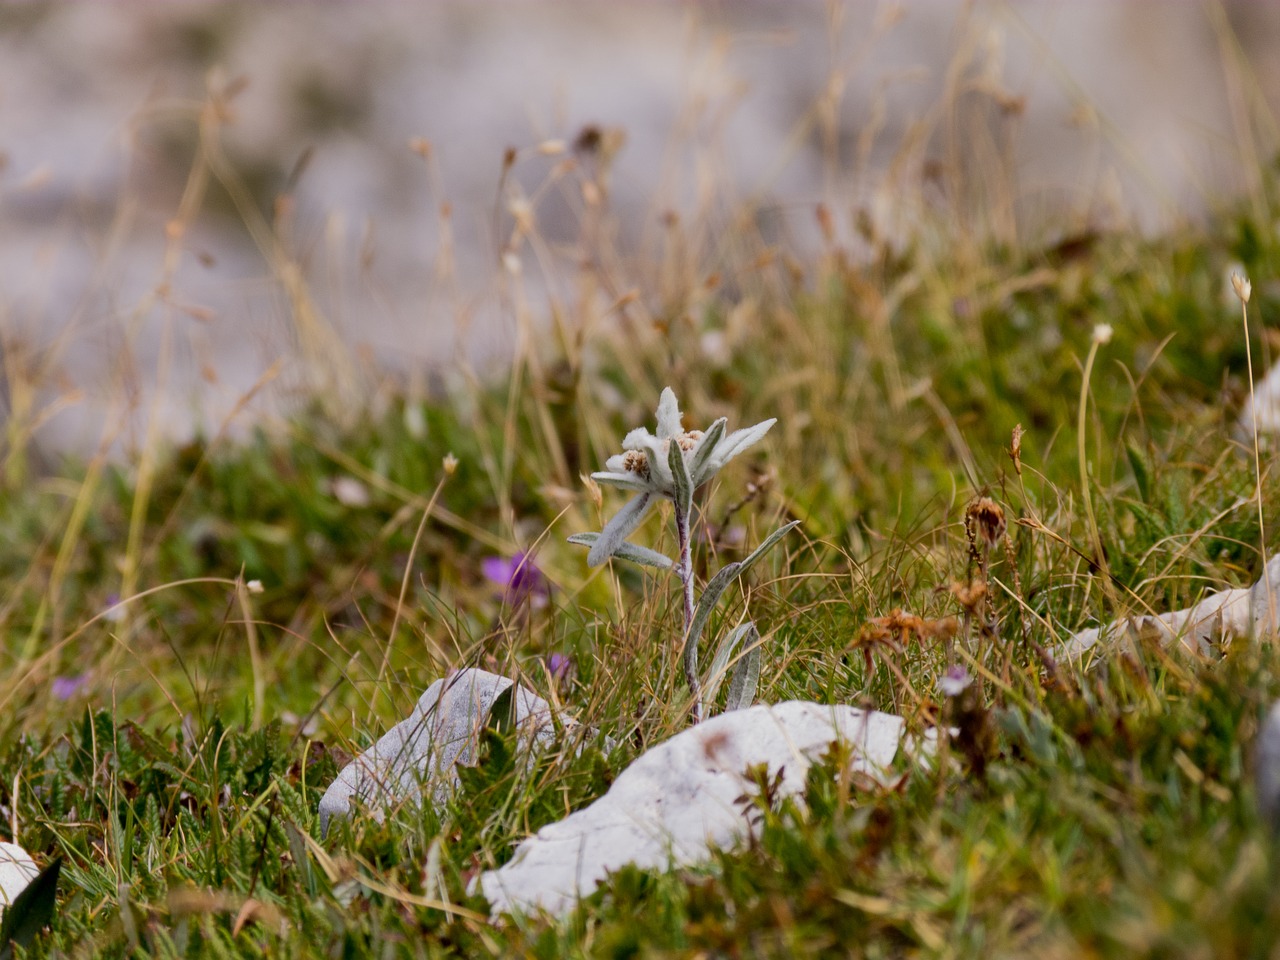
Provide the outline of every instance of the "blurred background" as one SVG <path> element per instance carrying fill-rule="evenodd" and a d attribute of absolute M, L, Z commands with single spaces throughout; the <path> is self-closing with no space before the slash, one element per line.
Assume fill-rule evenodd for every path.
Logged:
<path fill-rule="evenodd" d="M 1111 230 L 1166 231 L 1261 191 L 1260 168 L 1275 158 L 1280 75 L 1280 3 L 1260 2 L 782 3 L 467 2 L 418 4 L 12 3 L 0 7 L 0 341 L 7 444 L 126 455 L 150 438 L 244 430 L 303 401 L 327 404 L 336 416 L 370 405 L 388 390 L 429 391 L 484 372 L 549 335 L 585 338 L 616 326 L 701 325 L 712 300 L 731 311 L 768 272 L 803 285 L 807 264 L 834 251 L 852 259 L 933 233 L 949 243 L 1059 244 Z M 732 325 L 721 324 L 694 341 L 713 352 Z"/>

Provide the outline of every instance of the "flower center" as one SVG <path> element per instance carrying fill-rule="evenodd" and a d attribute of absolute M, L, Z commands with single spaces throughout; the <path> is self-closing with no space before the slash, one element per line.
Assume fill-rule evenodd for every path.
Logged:
<path fill-rule="evenodd" d="M 640 451 L 626 451 L 623 458 L 623 464 L 624 470 L 638 475 L 647 479 L 650 475 L 650 470 L 646 454 Z"/>
<path fill-rule="evenodd" d="M 703 436 L 703 432 L 698 430 L 693 430 L 682 434 L 676 438 L 676 441 L 682 451 L 687 453 L 692 450 L 697 443 Z"/>

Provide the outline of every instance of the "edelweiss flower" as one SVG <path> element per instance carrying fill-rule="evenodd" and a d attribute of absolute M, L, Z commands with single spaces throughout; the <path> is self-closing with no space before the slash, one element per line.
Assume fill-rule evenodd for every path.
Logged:
<path fill-rule="evenodd" d="M 633 490 L 640 493 L 612 518 L 593 545 L 588 557 L 588 565 L 595 566 L 604 562 L 639 524 L 657 498 L 676 500 L 676 487 L 670 464 L 670 443 L 675 442 L 681 450 L 692 489 L 697 489 L 730 460 L 761 439 L 777 420 L 773 418 L 725 436 L 727 418 L 719 418 L 705 431 L 684 431 L 677 399 L 670 387 L 663 389 L 657 411 L 657 434 L 651 434 L 647 428 L 638 428 L 627 434 L 622 443 L 624 452 L 608 459 L 605 471 L 593 473 L 592 478 L 599 482 Z"/>

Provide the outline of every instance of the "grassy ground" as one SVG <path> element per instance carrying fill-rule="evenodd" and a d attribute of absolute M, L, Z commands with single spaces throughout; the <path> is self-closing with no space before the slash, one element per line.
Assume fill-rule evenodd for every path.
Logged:
<path fill-rule="evenodd" d="M 1263 565 L 1253 452 L 1231 427 L 1248 390 L 1244 327 L 1225 275 L 1234 262 L 1253 278 L 1252 359 L 1260 375 L 1276 347 L 1265 324 L 1280 319 L 1280 254 L 1268 201 L 1250 208 L 1155 241 L 1126 234 L 1083 234 L 1046 248 L 965 244 L 946 231 L 901 245 L 866 236 L 871 255 L 854 263 L 835 246 L 801 275 L 769 265 L 722 297 L 699 296 L 641 316 L 622 308 L 592 332 L 564 317 L 503 379 L 424 401 L 400 397 L 341 429 L 322 406 L 240 443 L 198 442 L 126 467 L 95 461 L 35 471 L 19 446 L 6 447 L 0 517 L 0 806 L 4 830 L 43 861 L 65 860 L 55 920 L 32 954 L 647 956 L 1263 956 L 1280 941 L 1280 866 L 1251 794 L 1251 746 L 1264 706 L 1280 692 L 1280 663 L 1270 644 L 1239 641 L 1213 659 L 1149 648 L 1050 669 L 1038 653 L 1083 626 L 1130 612 L 1184 608 L 1212 589 L 1252 583 Z M 624 870 L 567 920 L 491 922 L 466 883 L 477 870 L 505 861 L 519 838 L 597 797 L 635 755 L 688 722 L 676 662 L 680 610 L 675 583 L 618 567 L 591 572 L 565 535 L 599 527 L 603 507 L 581 476 L 600 467 L 629 427 L 649 422 L 662 385 L 678 393 L 691 427 L 727 414 L 732 428 L 777 415 L 775 431 L 702 493 L 695 561 L 702 577 L 791 518 L 803 524 L 729 603 L 716 634 L 748 609 L 767 637 L 759 699 L 806 698 L 896 710 L 918 729 L 944 715 L 966 732 L 934 771 L 914 770 L 893 790 L 852 785 L 839 756 L 812 773 L 805 803 L 761 803 L 762 838 L 701 868 L 661 874 Z M 381 826 L 361 817 L 320 838 L 315 803 L 341 763 L 401 717 L 431 680 L 467 663 L 515 675 L 618 744 L 547 756 L 523 774 L 492 749 L 445 811 L 406 810 Z M 549 584 L 547 604 L 513 603 L 483 573 L 486 558 L 529 551 Z M 963 516 L 980 494 L 1001 505 L 1009 538 L 971 551 Z M 1280 491 L 1264 450 L 1261 492 L 1268 554 L 1280 547 Z M 964 706 L 944 704 L 937 681 L 953 658 L 979 679 Z M 636 539 L 670 550 L 667 516 L 650 519 Z M 921 617 L 927 629 L 876 629 L 899 609 Z M 1083 379 L 1096 325 L 1115 329 Z M 932 636 L 946 617 L 958 618 L 954 645 Z M 960 603 L 975 582 L 989 599 Z M 604 490 L 604 515 L 622 501 Z"/>

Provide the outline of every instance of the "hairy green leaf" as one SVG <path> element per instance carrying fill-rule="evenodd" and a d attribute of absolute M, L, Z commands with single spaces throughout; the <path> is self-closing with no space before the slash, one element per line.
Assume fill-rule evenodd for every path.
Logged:
<path fill-rule="evenodd" d="M 749 707 L 753 703 L 759 679 L 761 654 L 760 645 L 749 646 L 734 668 L 726 701 L 725 713 Z"/>
<path fill-rule="evenodd" d="M 663 554 L 649 548 L 626 541 L 624 541 L 617 546 L 612 555 L 617 558 L 627 560 L 642 565 L 668 570 L 673 568 L 674 562 Z M 594 545 L 600 537 L 598 531 L 573 535 L 567 538 L 567 542 L 580 545 Z"/>
<path fill-rule="evenodd" d="M 759 640 L 759 633 L 753 622 L 748 621 L 735 628 L 724 640 L 717 651 L 704 682 L 703 698 L 706 703 L 714 702 L 719 687 L 728 672 L 730 661 L 739 645 L 750 647 Z"/>

